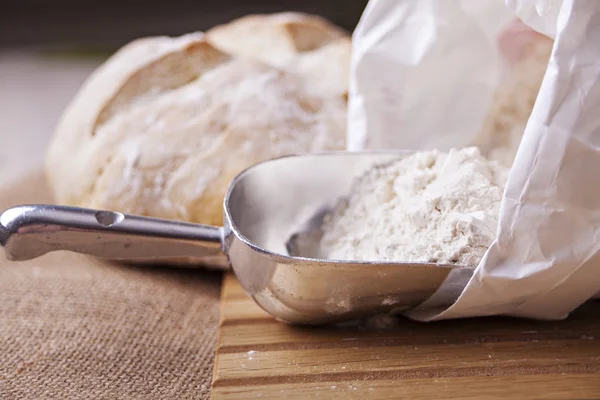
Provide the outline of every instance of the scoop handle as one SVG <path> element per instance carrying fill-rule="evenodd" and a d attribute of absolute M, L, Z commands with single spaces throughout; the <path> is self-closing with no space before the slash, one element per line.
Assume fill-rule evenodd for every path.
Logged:
<path fill-rule="evenodd" d="M 7 210 L 0 214 L 0 244 L 9 260 L 18 261 L 33 259 L 51 251 L 65 250 L 114 260 L 138 262 L 151 260 L 167 262 L 171 259 L 185 258 L 190 262 L 195 259 L 200 260 L 211 257 L 223 260 L 225 256 L 222 251 L 223 229 L 218 227 L 124 214 L 116 212 L 52 205 L 22 205 Z"/>

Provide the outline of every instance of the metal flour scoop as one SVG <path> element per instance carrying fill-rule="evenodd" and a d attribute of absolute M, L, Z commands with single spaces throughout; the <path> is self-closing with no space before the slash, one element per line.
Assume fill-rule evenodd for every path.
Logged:
<path fill-rule="evenodd" d="M 224 202 L 224 227 L 218 227 L 172 221 L 111 212 L 49 205 L 25 205 L 9 209 L 0 215 L 0 244 L 4 247 L 7 258 L 15 261 L 31 259 L 52 251 L 65 250 L 120 261 L 196 265 L 210 263 L 225 265 L 229 263 L 246 292 L 266 311 L 282 321 L 300 324 L 319 324 L 353 319 L 379 313 L 399 311 L 414 307 L 432 295 L 455 266 L 420 263 L 330 261 L 311 257 L 318 239 L 314 234 L 326 211 L 334 206 L 339 199 L 349 193 L 353 179 L 374 164 L 398 158 L 404 153 L 333 153 L 284 157 L 257 164 L 234 178 Z"/>

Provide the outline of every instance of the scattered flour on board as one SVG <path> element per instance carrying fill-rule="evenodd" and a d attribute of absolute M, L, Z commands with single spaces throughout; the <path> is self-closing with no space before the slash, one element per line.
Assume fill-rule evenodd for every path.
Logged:
<path fill-rule="evenodd" d="M 433 151 L 418 152 L 390 163 L 375 166 L 356 179 L 349 196 L 341 200 L 334 210 L 326 216 L 321 228 L 323 233 L 320 244 L 321 256 L 326 259 L 372 261 L 418 261 L 476 266 L 495 238 L 498 221 L 499 208 L 509 168 L 483 157 L 476 147 L 468 147 L 447 152 Z"/>

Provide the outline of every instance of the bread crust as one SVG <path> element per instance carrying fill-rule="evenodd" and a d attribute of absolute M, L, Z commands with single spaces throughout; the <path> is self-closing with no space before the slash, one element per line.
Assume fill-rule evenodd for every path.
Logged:
<path fill-rule="evenodd" d="M 123 47 L 89 77 L 62 115 L 48 150 L 46 160 L 47 175 L 57 201 L 62 204 L 111 210 L 216 225 L 222 223 L 222 201 L 230 180 L 243 169 L 259 161 L 287 154 L 344 149 L 346 109 L 342 85 L 338 82 L 324 89 L 308 78 L 313 72 L 302 74 L 319 64 L 317 60 L 298 70 L 270 64 L 261 60 L 228 53 L 214 44 L 206 34 L 194 33 L 175 38 L 159 37 L 139 39 Z M 335 29 L 330 34 L 318 37 L 338 37 Z M 304 49 L 313 41 L 302 39 Z M 339 57 L 335 62 L 343 63 L 347 60 Z"/>

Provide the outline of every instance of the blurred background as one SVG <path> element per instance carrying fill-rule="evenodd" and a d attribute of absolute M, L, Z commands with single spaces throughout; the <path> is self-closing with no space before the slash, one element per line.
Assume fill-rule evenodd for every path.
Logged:
<path fill-rule="evenodd" d="M 320 15 L 349 31 L 354 29 L 368 0 L 215 0 L 171 0 L 160 2 L 151 2 L 135 0 L 106 0 L 95 2 L 76 0 L 0 0 L 0 188 L 29 170 L 41 164 L 46 146 L 61 113 L 87 76 L 115 50 L 135 38 L 153 35 L 167 35 L 174 36 L 195 31 L 203 31 L 213 26 L 247 14 L 289 11 L 301 11 Z"/>

